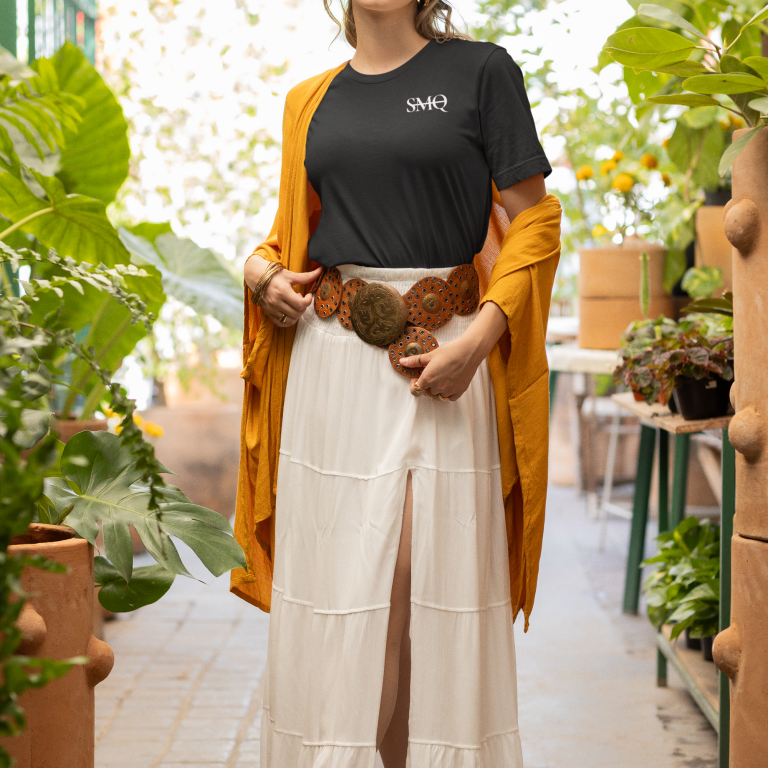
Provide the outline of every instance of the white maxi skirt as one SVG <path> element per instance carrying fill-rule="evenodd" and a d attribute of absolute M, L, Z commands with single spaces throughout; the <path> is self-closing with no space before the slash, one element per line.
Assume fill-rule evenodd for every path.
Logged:
<path fill-rule="evenodd" d="M 411 624 L 412 666 L 409 725 L 408 768 L 522 768 L 522 754 L 518 730 L 516 672 L 506 534 L 494 400 L 487 363 L 481 364 L 467 392 L 456 402 L 410 395 L 409 380 L 393 371 L 386 350 L 365 343 L 333 317 L 321 320 L 310 307 L 299 321 L 292 351 L 285 401 L 278 471 L 274 573 L 261 743 L 261 768 L 375 768 L 376 740 L 392 582 L 400 537 L 407 473 L 412 473 L 413 501 Z M 344 282 L 354 277 L 390 283 L 402 294 L 425 275 L 447 277 L 451 270 L 385 269 L 348 265 L 339 267 Z M 474 318 L 456 315 L 434 334 L 441 345 L 458 336 Z"/>

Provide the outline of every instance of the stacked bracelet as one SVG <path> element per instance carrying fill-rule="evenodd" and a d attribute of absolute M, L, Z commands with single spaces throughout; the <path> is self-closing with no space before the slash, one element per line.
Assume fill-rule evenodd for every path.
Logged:
<path fill-rule="evenodd" d="M 270 262 L 259 280 L 255 286 L 251 293 L 251 300 L 254 305 L 259 305 L 268 286 L 272 279 L 278 271 L 285 268 L 280 262 Z"/>

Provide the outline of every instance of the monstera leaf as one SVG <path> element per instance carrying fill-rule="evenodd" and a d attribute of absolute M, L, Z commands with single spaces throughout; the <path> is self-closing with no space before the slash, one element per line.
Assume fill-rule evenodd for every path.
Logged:
<path fill-rule="evenodd" d="M 183 493 L 175 488 L 163 489 L 160 515 L 156 516 L 148 508 L 149 490 L 140 483 L 141 471 L 136 468 L 133 457 L 121 444 L 118 436 L 105 432 L 83 432 L 74 436 L 67 444 L 62 455 L 62 478 L 52 478 L 46 481 L 45 495 L 60 515 L 70 509 L 64 521 L 91 543 L 95 542 L 101 522 L 106 557 L 126 584 L 132 583 L 133 557 L 129 525 L 133 527 L 150 553 L 158 563 L 173 574 L 189 575 L 170 536 L 177 537 L 192 549 L 215 577 L 236 567 L 245 567 L 245 558 L 242 550 L 233 537 L 231 527 L 225 518 L 212 510 L 191 503 Z M 73 456 L 85 457 L 77 465 L 68 460 Z"/>
<path fill-rule="evenodd" d="M 146 228 L 145 233 L 154 237 L 154 247 L 150 240 L 121 228 L 119 232 L 123 243 L 131 253 L 134 263 L 140 266 L 147 264 L 154 266 L 160 271 L 165 292 L 195 310 L 198 314 L 211 315 L 225 325 L 238 330 L 242 328 L 242 285 L 218 260 L 212 251 L 200 247 L 190 240 L 180 238 L 169 232 L 157 234 Z"/>
<path fill-rule="evenodd" d="M 77 193 L 98 199 L 107 204 L 113 202 L 119 189 L 128 175 L 130 155 L 127 124 L 121 106 L 100 75 L 76 46 L 66 41 L 53 57 L 49 60 L 58 76 L 60 90 L 80 97 L 85 104 L 81 112 L 82 121 L 76 131 L 64 129 L 64 146 L 57 175 L 68 193 Z"/>
<path fill-rule="evenodd" d="M 98 594 L 100 603 L 108 610 L 114 612 L 128 612 L 157 601 L 171 588 L 176 575 L 159 565 L 140 567 L 134 570 L 130 582 L 126 581 L 107 559 L 97 556 L 94 563 L 95 581 L 101 588 Z"/>
<path fill-rule="evenodd" d="M 78 262 L 86 261 L 92 264 L 103 263 L 109 267 L 119 263 L 129 263 L 130 257 L 109 220 L 103 202 L 83 195 L 68 195 L 58 178 L 44 176 L 32 171 L 35 178 L 47 195 L 47 201 L 38 197 L 23 182 L 7 171 L 0 171 L 0 213 L 15 224 L 10 229 L 20 229 L 33 235 L 46 247 L 55 249 L 63 256 L 70 256 Z"/>

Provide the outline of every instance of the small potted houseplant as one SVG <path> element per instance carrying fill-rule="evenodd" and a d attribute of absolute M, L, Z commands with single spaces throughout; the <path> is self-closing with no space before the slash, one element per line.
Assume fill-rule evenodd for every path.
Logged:
<path fill-rule="evenodd" d="M 673 392 L 678 412 L 687 420 L 707 419 L 726 415 L 730 404 L 729 399 L 730 389 L 733 379 L 733 336 L 707 337 L 697 325 L 683 330 L 676 338 L 667 341 L 665 349 L 656 349 L 651 365 L 663 396 L 668 401 Z"/>
<path fill-rule="evenodd" d="M 644 561 L 642 565 L 656 565 L 657 567 L 646 580 L 643 588 L 648 604 L 648 617 L 658 630 L 665 624 L 672 624 L 671 639 L 675 639 L 685 632 L 689 647 L 696 647 L 695 641 L 700 640 L 703 657 L 711 661 L 711 642 L 718 629 L 719 611 L 720 527 L 708 521 L 687 517 L 672 531 L 664 532 L 657 537 L 659 550 L 656 556 Z"/>

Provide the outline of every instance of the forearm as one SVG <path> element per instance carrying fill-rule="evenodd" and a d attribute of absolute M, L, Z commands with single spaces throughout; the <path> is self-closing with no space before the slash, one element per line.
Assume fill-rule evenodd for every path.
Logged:
<path fill-rule="evenodd" d="M 246 261 L 244 268 L 244 280 L 249 289 L 253 290 L 256 285 L 263 274 L 269 262 L 257 253 L 253 253 Z"/>
<path fill-rule="evenodd" d="M 505 314 L 499 306 L 491 301 L 487 301 L 481 308 L 477 316 L 456 341 L 465 346 L 468 357 L 474 365 L 479 365 L 481 361 L 487 357 L 507 327 L 507 319 Z"/>

